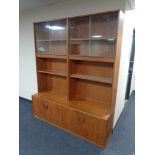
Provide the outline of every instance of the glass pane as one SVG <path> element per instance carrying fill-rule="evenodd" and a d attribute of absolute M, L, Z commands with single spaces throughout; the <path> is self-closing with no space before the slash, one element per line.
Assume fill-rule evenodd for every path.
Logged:
<path fill-rule="evenodd" d="M 66 31 L 67 33 L 66 26 L 66 20 L 59 20 L 61 21 L 56 21 L 40 23 L 35 25 L 36 36 L 36 40 L 37 52 L 39 52 L 41 54 L 49 54 L 62 55 L 66 55 L 67 51 L 67 46 L 66 42 L 67 36 Z"/>
<path fill-rule="evenodd" d="M 37 51 L 38 52 L 42 54 L 48 54 L 49 48 L 49 42 L 47 41 L 36 41 Z"/>
<path fill-rule="evenodd" d="M 89 40 L 72 40 L 71 43 L 71 50 L 70 50 L 72 55 L 84 55 L 82 56 L 86 55 L 89 55 Z"/>
<path fill-rule="evenodd" d="M 49 48 L 49 52 L 50 54 L 61 55 L 66 55 L 67 53 L 67 49 L 66 46 L 67 48 L 66 43 L 67 43 L 66 40 L 59 40 L 61 41 L 58 40 L 56 41 L 50 41 Z"/>
<path fill-rule="evenodd" d="M 48 53 L 49 47 L 49 30 L 44 27 L 48 24 L 45 22 L 41 23 L 39 23 L 35 24 L 35 28 L 36 40 L 36 44 L 37 52 L 39 52 L 43 54 L 46 53 Z"/>
<path fill-rule="evenodd" d="M 86 17 L 79 17 L 71 19 L 70 32 L 71 30 L 70 34 L 70 38 L 73 39 L 89 39 L 89 18 L 88 16 Z"/>
<path fill-rule="evenodd" d="M 90 48 L 90 52 L 92 56 L 105 57 L 114 57 L 115 53 L 114 54 L 115 50 L 116 35 L 117 25 L 117 15 L 113 13 L 111 14 L 104 14 L 94 15 L 90 17 L 91 23 L 91 35 Z"/>
<path fill-rule="evenodd" d="M 65 55 L 67 54 L 67 50 L 66 46 L 67 48 L 66 42 L 67 36 L 66 32 L 67 34 L 66 25 L 66 20 L 61 20 L 59 21 L 54 21 L 50 22 L 48 26 L 49 26 L 50 31 L 49 36 L 50 40 L 49 47 L 49 52 L 50 54 L 61 55 Z"/>
<path fill-rule="evenodd" d="M 47 26 L 46 26 L 49 30 L 50 33 L 49 34 L 50 41 L 54 41 L 57 40 L 55 41 L 60 40 L 66 40 L 67 35 L 66 32 L 66 20 L 61 20 L 59 21 L 55 21 L 49 22 Z"/>
<path fill-rule="evenodd" d="M 71 19 L 70 30 L 70 45 L 71 43 L 70 50 L 71 54 L 76 55 L 88 55 L 89 51 L 89 18 L 88 16 L 86 17 L 79 17 Z"/>
<path fill-rule="evenodd" d="M 110 39 L 115 39 L 116 37 L 117 21 L 117 15 L 113 13 L 109 14 L 103 14 L 95 15 L 91 16 L 91 37 L 94 38 Z"/>
<path fill-rule="evenodd" d="M 39 23 L 35 24 L 35 29 L 36 39 L 37 41 L 40 40 L 38 41 L 43 40 L 47 40 L 48 42 L 49 38 L 49 30 L 46 28 L 47 22 L 42 22 L 44 23 Z"/>

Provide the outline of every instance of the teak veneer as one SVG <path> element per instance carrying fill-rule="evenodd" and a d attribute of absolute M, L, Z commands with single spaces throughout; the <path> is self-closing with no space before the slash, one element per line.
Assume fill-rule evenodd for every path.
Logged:
<path fill-rule="evenodd" d="M 122 35 L 123 15 L 122 11 L 112 11 L 110 12 L 100 13 L 69 18 L 57 20 L 34 23 L 34 28 L 36 59 L 38 90 L 37 94 L 32 95 L 32 106 L 33 112 L 36 117 L 67 131 L 101 147 L 105 147 L 112 132 L 113 121 L 115 108 L 118 77 Z"/>

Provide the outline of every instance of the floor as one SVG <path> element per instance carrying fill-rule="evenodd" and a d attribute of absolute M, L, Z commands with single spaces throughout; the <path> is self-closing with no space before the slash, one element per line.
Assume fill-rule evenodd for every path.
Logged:
<path fill-rule="evenodd" d="M 135 127 L 135 93 L 133 92 L 129 100 L 126 104 L 117 124 L 114 129 L 113 133 L 106 148 L 102 149 L 94 145 L 80 139 L 70 134 L 47 123 L 37 119 L 33 116 L 31 108 L 32 108 L 31 102 L 21 98 L 19 100 L 19 109 L 20 107 L 19 120 L 20 121 L 19 130 L 20 141 L 19 148 L 19 154 L 22 155 L 133 155 L 135 151 L 135 133 L 134 135 Z"/>

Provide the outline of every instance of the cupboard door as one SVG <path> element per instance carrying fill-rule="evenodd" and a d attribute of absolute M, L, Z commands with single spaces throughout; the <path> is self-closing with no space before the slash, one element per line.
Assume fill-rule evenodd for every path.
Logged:
<path fill-rule="evenodd" d="M 52 124 L 53 123 L 57 125 L 60 125 L 61 124 L 62 110 L 60 106 L 60 105 L 55 104 L 51 102 L 50 101 L 49 111 L 49 115 L 48 118 L 49 116 L 49 120 Z"/>
<path fill-rule="evenodd" d="M 33 97 L 33 113 L 39 117 L 40 118 L 46 120 L 48 120 L 49 106 L 48 102 L 45 101 L 41 99 Z"/>
<path fill-rule="evenodd" d="M 61 125 L 62 121 L 62 110 L 61 106 L 45 100 L 39 98 L 33 97 L 33 113 L 39 117 L 40 118 L 48 121 L 49 122 L 53 123 L 57 125 Z"/>
<path fill-rule="evenodd" d="M 62 127 L 68 130 L 72 131 L 72 118 L 73 120 L 72 115 L 72 110 L 68 108 L 64 107 L 60 107 L 62 108 L 62 124 L 61 122 Z"/>
<path fill-rule="evenodd" d="M 106 131 L 107 127 L 107 122 L 101 119 L 94 118 L 94 132 L 93 139 L 91 140 L 93 140 L 97 143 L 102 144 L 100 145 L 104 145 L 106 139 L 107 129 Z"/>
<path fill-rule="evenodd" d="M 73 128 L 74 132 L 75 132 L 80 135 L 85 137 L 86 138 L 92 139 L 93 134 L 94 130 L 94 126 L 93 121 L 89 116 L 79 112 L 75 111 L 73 113 Z"/>
<path fill-rule="evenodd" d="M 105 142 L 106 128 L 106 122 L 104 120 L 90 116 L 86 114 L 80 112 L 74 111 L 73 114 L 73 120 L 72 124 L 73 128 L 73 131 L 79 135 L 80 135 L 90 140 L 94 141 L 98 143 L 103 144 L 104 140 Z"/>

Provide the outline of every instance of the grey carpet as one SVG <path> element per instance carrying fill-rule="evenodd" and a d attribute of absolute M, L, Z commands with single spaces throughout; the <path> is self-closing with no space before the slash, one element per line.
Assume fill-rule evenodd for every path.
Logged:
<path fill-rule="evenodd" d="M 133 92 L 129 100 L 126 105 L 121 115 L 112 135 L 106 148 L 102 149 L 94 145 L 80 139 L 70 134 L 47 123 L 37 119 L 33 116 L 31 108 L 31 102 L 28 101 L 21 98 L 19 100 L 19 106 L 20 110 L 19 117 L 19 134 L 20 138 L 19 149 L 19 154 L 22 155 L 132 155 L 135 149 L 135 145 L 134 141 L 135 137 L 134 133 L 135 125 L 135 95 Z"/>

